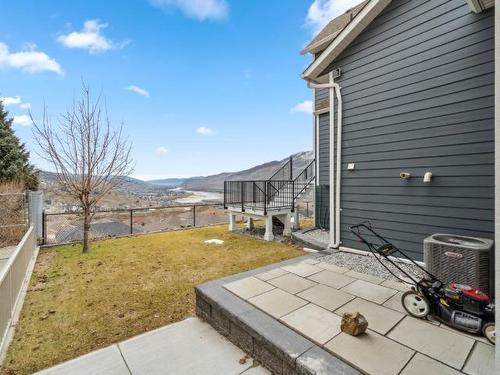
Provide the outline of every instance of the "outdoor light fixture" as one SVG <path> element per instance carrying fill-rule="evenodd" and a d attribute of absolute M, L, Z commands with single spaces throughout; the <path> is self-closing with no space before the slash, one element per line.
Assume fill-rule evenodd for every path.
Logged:
<path fill-rule="evenodd" d="M 427 172 L 424 174 L 423 181 L 426 183 L 430 183 L 433 175 L 432 176 L 432 172 Z"/>

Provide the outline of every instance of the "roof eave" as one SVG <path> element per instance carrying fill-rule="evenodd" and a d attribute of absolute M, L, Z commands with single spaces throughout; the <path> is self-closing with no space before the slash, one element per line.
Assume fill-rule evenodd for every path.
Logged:
<path fill-rule="evenodd" d="M 494 0 L 465 0 L 469 6 L 472 11 L 476 13 L 480 13 L 485 10 L 494 6 L 495 3 Z"/>
<path fill-rule="evenodd" d="M 391 1 L 392 0 L 371 0 L 337 36 L 331 43 L 309 66 L 301 75 L 302 78 L 309 81 L 314 81 L 319 75 L 357 36 L 380 14 Z"/>
<path fill-rule="evenodd" d="M 302 50 L 300 53 L 303 55 L 310 53 L 314 54 L 322 50 L 327 47 L 327 45 L 339 35 L 341 31 L 332 34 L 320 40 L 315 43 L 310 45 Z"/>

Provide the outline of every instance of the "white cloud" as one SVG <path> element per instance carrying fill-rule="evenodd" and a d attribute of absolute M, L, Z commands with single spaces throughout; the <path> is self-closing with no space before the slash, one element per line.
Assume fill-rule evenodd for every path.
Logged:
<path fill-rule="evenodd" d="M 24 72 L 33 73 L 45 71 L 50 71 L 62 75 L 63 71 L 60 65 L 55 59 L 51 58 L 45 53 L 40 51 L 36 51 L 36 46 L 32 45 L 25 45 L 25 49 L 18 52 L 10 53 L 8 46 L 4 43 L 0 42 L 0 68 L 11 68 L 18 69 Z"/>
<path fill-rule="evenodd" d="M 306 17 L 306 25 L 311 28 L 313 34 L 318 33 L 329 21 L 345 12 L 347 10 L 359 4 L 362 0 L 314 0 L 308 10 L 308 13 Z"/>
<path fill-rule="evenodd" d="M 165 147 L 164 146 L 160 146 L 155 149 L 155 153 L 158 155 L 162 156 L 168 154 L 169 150 Z"/>
<path fill-rule="evenodd" d="M 131 85 L 127 87 L 126 86 L 126 90 L 133 92 L 145 97 L 149 97 L 150 96 L 149 92 L 145 89 L 135 85 Z"/>
<path fill-rule="evenodd" d="M 306 100 L 302 102 L 297 104 L 293 107 L 291 108 L 289 112 L 290 114 L 303 113 L 311 114 L 313 111 L 313 104 L 311 100 Z"/>
<path fill-rule="evenodd" d="M 229 9 L 226 0 L 150 0 L 151 4 L 163 10 L 167 11 L 173 8 L 178 8 L 185 16 L 203 21 L 207 19 L 216 20 L 223 20 L 227 18 Z"/>
<path fill-rule="evenodd" d="M 212 129 L 207 127 L 202 127 L 204 126 L 200 127 L 195 131 L 199 134 L 204 135 L 211 135 L 215 133 L 216 132 Z"/>
<path fill-rule="evenodd" d="M 16 105 L 20 107 L 22 109 L 27 109 L 31 108 L 31 107 L 30 103 L 26 103 L 22 102 L 22 98 L 19 96 L 16 96 L 12 97 L 0 97 L 0 101 L 2 102 L 4 106 Z"/>
<path fill-rule="evenodd" d="M 32 120 L 31 120 L 30 116 L 26 115 L 21 115 L 17 116 L 14 116 L 13 119 L 13 124 L 18 125 L 24 126 L 28 126 L 32 124 Z"/>
<path fill-rule="evenodd" d="M 109 24 L 101 23 L 97 19 L 85 21 L 81 31 L 74 31 L 64 35 L 60 35 L 57 39 L 58 42 L 68 48 L 75 48 L 86 49 L 92 54 L 104 52 L 113 49 L 119 49 L 124 47 L 129 43 L 125 41 L 117 44 L 107 38 L 101 33 L 102 29 L 106 28 Z"/>
<path fill-rule="evenodd" d="M 20 105 L 22 103 L 21 98 L 20 96 L 17 96 L 13 97 L 0 97 L 0 101 L 2 102 L 4 106 L 16 105 Z"/>

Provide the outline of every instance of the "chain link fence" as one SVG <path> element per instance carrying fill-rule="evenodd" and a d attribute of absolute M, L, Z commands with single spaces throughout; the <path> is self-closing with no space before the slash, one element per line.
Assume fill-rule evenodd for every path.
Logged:
<path fill-rule="evenodd" d="M 28 227 L 28 215 L 27 211 L 28 207 L 25 193 L 0 193 L 0 248 L 15 245 L 21 240 Z"/>
<path fill-rule="evenodd" d="M 94 239 L 116 237 L 133 234 L 156 232 L 161 231 L 228 223 L 228 218 L 222 204 L 201 204 L 199 205 L 187 205 L 113 210 L 99 211 L 94 214 L 90 231 L 90 238 Z M 43 213 L 43 244 L 58 244 L 82 241 L 83 237 L 83 218 L 81 213 L 75 212 Z"/>

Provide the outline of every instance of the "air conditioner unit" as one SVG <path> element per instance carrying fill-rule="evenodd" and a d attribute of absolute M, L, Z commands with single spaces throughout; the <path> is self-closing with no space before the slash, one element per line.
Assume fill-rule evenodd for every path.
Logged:
<path fill-rule="evenodd" d="M 424 240 L 424 260 L 427 270 L 445 283 L 454 282 L 469 285 L 482 291 L 493 297 L 492 293 L 494 289 L 493 278 L 493 240 L 481 238 L 468 237 L 449 234 L 434 234 Z"/>

